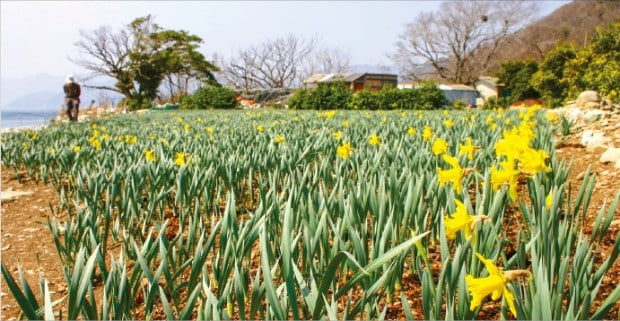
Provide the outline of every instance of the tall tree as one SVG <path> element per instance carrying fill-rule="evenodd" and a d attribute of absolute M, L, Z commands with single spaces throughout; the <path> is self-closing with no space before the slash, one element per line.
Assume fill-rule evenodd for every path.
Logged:
<path fill-rule="evenodd" d="M 392 58 L 406 78 L 421 79 L 434 75 L 451 82 L 471 84 L 481 73 L 486 72 L 488 64 L 496 53 L 498 48 L 505 39 L 527 24 L 533 16 L 536 3 L 520 1 L 453 1 L 442 3 L 436 12 L 425 12 L 418 15 L 412 23 L 407 24 L 404 32 L 400 35 L 396 45 L 396 51 Z"/>
<path fill-rule="evenodd" d="M 302 65 L 305 60 L 312 51 L 316 41 L 314 38 L 307 40 L 299 38 L 293 35 L 288 36 L 266 41 L 260 44 L 251 46 L 245 49 L 240 50 L 224 64 L 222 75 L 231 86 L 239 89 L 246 90 L 260 88 L 289 88 L 298 82 L 302 76 Z"/>
<path fill-rule="evenodd" d="M 202 38 L 182 30 L 178 31 L 164 29 L 155 23 L 151 15 L 137 18 L 116 33 L 107 25 L 90 32 L 80 31 L 81 39 L 75 44 L 81 52 L 80 57 L 71 60 L 77 64 L 92 72 L 92 76 L 105 75 L 117 80 L 115 87 L 99 86 L 94 88 L 114 91 L 123 94 L 126 99 L 140 102 L 152 100 L 158 96 L 160 87 L 165 80 L 168 86 L 170 96 L 174 97 L 180 93 L 187 93 L 187 83 L 192 80 L 203 81 L 212 84 L 217 84 L 212 72 L 219 70 L 214 64 L 206 60 L 204 56 L 197 50 L 202 42 Z"/>

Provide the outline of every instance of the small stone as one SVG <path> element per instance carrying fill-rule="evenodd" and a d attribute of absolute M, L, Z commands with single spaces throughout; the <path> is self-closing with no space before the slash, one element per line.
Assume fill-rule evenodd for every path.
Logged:
<path fill-rule="evenodd" d="M 587 150 L 593 150 L 597 147 L 605 147 L 611 140 L 611 138 L 605 136 L 603 132 L 594 130 L 585 130 L 582 135 L 581 142 L 580 140 L 581 145 L 585 146 Z"/>
<path fill-rule="evenodd" d="M 3 248 L 2 246 L 2 251 L 6 251 L 10 249 L 11 247 L 10 243 L 9 245 L 4 246 Z"/>
<path fill-rule="evenodd" d="M 600 159 L 601 162 L 606 163 L 613 162 L 617 162 L 620 158 L 620 148 L 609 147 L 601 156 Z"/>
<path fill-rule="evenodd" d="M 576 178 L 579 180 L 583 179 L 585 175 L 585 171 L 580 173 L 579 173 Z"/>

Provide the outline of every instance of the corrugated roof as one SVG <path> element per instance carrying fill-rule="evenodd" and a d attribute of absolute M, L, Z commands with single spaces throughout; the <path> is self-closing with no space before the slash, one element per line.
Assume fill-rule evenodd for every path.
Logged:
<path fill-rule="evenodd" d="M 329 75 L 327 74 L 315 74 L 302 81 L 305 83 L 314 83 L 318 82 L 327 76 Z"/>
<path fill-rule="evenodd" d="M 438 88 L 444 90 L 459 90 L 472 91 L 476 91 L 476 89 L 470 86 L 465 85 L 461 84 L 442 84 L 438 86 Z"/>
<path fill-rule="evenodd" d="M 343 75 L 343 81 L 348 82 L 352 82 L 364 76 L 366 74 L 364 73 L 351 73 Z"/>

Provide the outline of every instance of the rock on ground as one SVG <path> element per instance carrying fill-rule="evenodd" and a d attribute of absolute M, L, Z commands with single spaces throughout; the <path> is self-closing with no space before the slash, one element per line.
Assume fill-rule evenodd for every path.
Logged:
<path fill-rule="evenodd" d="M 586 104 L 589 103 L 596 103 L 596 104 L 600 103 L 601 99 L 597 91 L 585 91 L 580 94 L 575 102 L 578 107 L 585 107 L 587 108 Z"/>

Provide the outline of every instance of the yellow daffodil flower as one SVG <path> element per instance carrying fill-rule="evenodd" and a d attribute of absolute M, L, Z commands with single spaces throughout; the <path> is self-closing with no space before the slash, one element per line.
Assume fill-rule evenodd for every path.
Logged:
<path fill-rule="evenodd" d="M 345 159 L 351 157 L 349 156 L 353 153 L 353 149 L 350 144 L 351 143 L 346 142 L 345 141 L 342 145 L 337 148 L 337 155 L 340 157 Z"/>
<path fill-rule="evenodd" d="M 285 142 L 285 140 L 283 136 L 278 134 L 278 136 L 277 134 L 274 140 L 275 143 L 279 143 L 280 144 Z"/>
<path fill-rule="evenodd" d="M 448 146 L 449 146 L 446 141 L 440 138 L 436 138 L 434 142 L 432 147 L 432 151 L 434 155 L 439 155 L 445 153 L 446 153 Z"/>
<path fill-rule="evenodd" d="M 545 115 L 548 121 L 549 120 L 551 123 L 556 124 L 558 122 L 559 118 L 560 117 L 556 114 L 552 113 L 546 113 L 546 115 Z"/>
<path fill-rule="evenodd" d="M 547 210 L 550 211 L 553 203 L 553 194 L 554 193 L 550 192 L 549 193 L 545 198 L 545 205 Z"/>
<path fill-rule="evenodd" d="M 447 238 L 451 240 L 456 238 L 456 233 L 461 230 L 464 230 L 466 239 L 473 235 L 474 228 L 476 223 L 485 221 L 490 219 L 487 216 L 481 215 L 472 216 L 468 215 L 467 210 L 465 205 L 457 199 L 455 199 L 456 207 L 456 212 L 450 214 L 450 216 L 446 215 L 444 218 L 445 231 Z"/>
<path fill-rule="evenodd" d="M 429 140 L 433 137 L 433 133 L 430 127 L 429 126 L 425 126 L 423 132 L 422 137 L 424 141 L 428 141 Z"/>
<path fill-rule="evenodd" d="M 101 144 L 100 140 L 96 137 L 90 137 L 89 140 L 90 144 L 97 150 L 100 150 L 101 148 Z"/>
<path fill-rule="evenodd" d="M 257 131 L 262 132 L 263 132 L 265 128 L 264 127 L 263 125 L 258 125 L 257 127 Z"/>
<path fill-rule="evenodd" d="M 205 126 L 205 130 L 209 133 L 213 133 L 214 132 L 214 128 L 213 128 L 209 126 L 207 126 L 206 128 Z"/>
<path fill-rule="evenodd" d="M 499 170 L 495 165 L 491 169 L 491 182 L 493 190 L 496 191 L 502 186 L 508 185 L 509 189 L 509 195 L 512 200 L 517 200 L 518 197 L 517 188 L 519 171 L 515 170 L 513 165 L 514 161 L 512 160 L 508 160 L 501 163 L 502 167 L 502 170 Z"/>
<path fill-rule="evenodd" d="M 440 184 L 440 186 L 444 186 L 447 182 L 451 182 L 453 187 L 458 194 L 462 193 L 461 181 L 464 175 L 464 171 L 460 165 L 457 158 L 446 154 L 443 155 L 443 160 L 447 163 L 453 168 L 445 170 L 437 168 L 438 173 L 438 177 Z"/>
<path fill-rule="evenodd" d="M 189 160 L 189 155 L 182 152 L 177 152 L 176 154 L 175 161 L 174 159 L 175 164 L 179 166 L 180 167 L 186 166 L 188 164 Z"/>
<path fill-rule="evenodd" d="M 340 140 L 342 136 L 342 132 L 338 131 L 336 132 L 334 132 L 333 136 L 336 140 Z"/>
<path fill-rule="evenodd" d="M 466 282 L 470 296 L 471 296 L 470 308 L 471 312 L 481 305 L 483 300 L 490 295 L 492 300 L 497 300 L 503 296 L 507 303 L 512 314 L 516 317 L 517 313 L 514 301 L 514 294 L 507 288 L 507 282 L 512 281 L 521 276 L 525 276 L 530 273 L 526 270 L 519 270 L 501 271 L 492 261 L 485 258 L 477 252 L 476 257 L 484 264 L 489 274 L 487 277 L 476 278 L 469 273 L 466 277 Z"/>
<path fill-rule="evenodd" d="M 342 125 L 345 127 L 349 127 L 349 125 L 350 125 L 348 121 L 343 121 Z"/>
<path fill-rule="evenodd" d="M 467 137 L 466 139 L 465 137 L 465 144 L 459 144 L 459 155 L 467 155 L 468 159 L 471 160 L 473 159 L 474 151 L 478 148 L 472 144 L 472 142 L 471 138 Z"/>
<path fill-rule="evenodd" d="M 148 162 L 153 162 L 157 160 L 157 159 L 155 155 L 155 150 L 151 149 L 152 150 L 144 150 L 145 157 Z"/>
<path fill-rule="evenodd" d="M 375 146 L 379 146 L 381 145 L 381 141 L 380 137 L 374 134 L 369 137 L 369 144 Z"/>
<path fill-rule="evenodd" d="M 416 129 L 413 127 L 409 127 L 408 131 L 406 132 L 410 135 L 414 135 L 416 133 Z"/>
<path fill-rule="evenodd" d="M 544 150 L 536 150 L 529 148 L 523 151 L 519 157 L 519 166 L 520 170 L 530 175 L 536 175 L 537 173 L 542 171 L 547 172 L 551 171 L 550 167 L 546 165 L 545 161 L 548 157 Z"/>
<path fill-rule="evenodd" d="M 74 153 L 77 153 L 81 151 L 81 146 L 75 146 L 73 149 Z"/>
<path fill-rule="evenodd" d="M 189 131 L 191 127 L 189 124 L 185 124 L 183 127 L 184 131 Z"/>
<path fill-rule="evenodd" d="M 449 128 L 453 127 L 454 123 L 451 119 L 447 119 L 449 120 L 444 121 L 444 125 L 448 128 Z"/>

